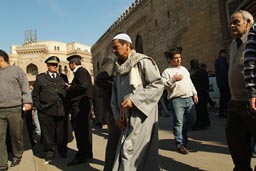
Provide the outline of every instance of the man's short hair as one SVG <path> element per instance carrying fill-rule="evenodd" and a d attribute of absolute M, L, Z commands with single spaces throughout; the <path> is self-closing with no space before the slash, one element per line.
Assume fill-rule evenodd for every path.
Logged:
<path fill-rule="evenodd" d="M 242 15 L 244 20 L 250 20 L 250 23 L 253 24 L 254 24 L 254 19 L 252 15 L 252 14 L 247 11 L 243 10 L 240 10 L 236 12 L 243 14 Z"/>
<path fill-rule="evenodd" d="M 5 62 L 9 63 L 9 56 L 8 55 L 5 51 L 1 50 L 0 51 L 0 56 L 2 56 Z"/>
<path fill-rule="evenodd" d="M 165 57 L 168 58 L 172 59 L 175 54 L 181 54 L 183 48 L 181 47 L 175 47 L 177 48 L 173 48 L 165 52 L 164 53 Z"/>
<path fill-rule="evenodd" d="M 226 49 L 221 49 L 219 52 L 219 56 L 223 53 L 227 54 Z"/>

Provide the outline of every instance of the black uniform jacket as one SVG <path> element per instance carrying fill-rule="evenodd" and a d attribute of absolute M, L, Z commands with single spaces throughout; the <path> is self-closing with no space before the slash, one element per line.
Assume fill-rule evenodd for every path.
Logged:
<path fill-rule="evenodd" d="M 39 111 L 37 112 L 44 114 L 54 116 L 65 116 L 64 104 L 66 95 L 66 88 L 65 83 L 63 77 L 58 74 L 57 75 L 55 79 L 52 79 L 48 73 L 48 72 L 37 75 L 33 91 L 32 90 L 32 95 L 34 107 Z"/>
<path fill-rule="evenodd" d="M 79 67 L 75 73 L 74 77 L 71 84 L 70 91 L 68 92 L 71 103 L 77 102 L 85 98 L 91 98 L 92 96 L 92 84 L 91 77 L 89 73 L 85 68 L 81 67 L 80 68 Z"/>

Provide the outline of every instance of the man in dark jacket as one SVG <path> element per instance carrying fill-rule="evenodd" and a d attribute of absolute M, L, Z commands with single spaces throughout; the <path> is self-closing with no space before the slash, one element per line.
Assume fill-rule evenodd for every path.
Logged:
<path fill-rule="evenodd" d="M 60 60 L 57 56 L 52 56 L 45 60 L 46 65 L 47 63 L 48 71 L 37 75 L 33 91 L 32 90 L 32 95 L 34 106 L 38 112 L 39 120 L 41 127 L 42 142 L 44 147 L 45 153 L 45 159 L 47 163 L 52 160 L 56 152 L 56 145 L 58 148 L 58 152 L 62 155 L 60 156 L 65 156 L 66 151 L 63 146 L 63 141 L 65 126 L 65 110 L 64 106 L 66 94 L 66 87 L 65 82 L 63 78 L 57 71 L 58 64 Z"/>
<path fill-rule="evenodd" d="M 73 55 L 68 57 L 69 65 L 70 69 L 73 71 L 74 75 L 71 85 L 67 85 L 68 91 L 68 95 L 70 103 L 70 107 L 71 121 L 75 135 L 78 151 L 76 155 L 72 161 L 68 163 L 68 166 L 71 166 L 86 162 L 87 159 L 93 158 L 92 147 L 92 140 L 91 127 L 89 117 L 89 113 L 91 109 L 90 99 L 92 98 L 92 84 L 91 77 L 89 73 L 86 69 L 81 66 L 81 56 L 77 55 Z"/>
<path fill-rule="evenodd" d="M 104 95 L 101 97 L 103 101 L 103 108 L 105 112 L 109 112 L 108 121 L 108 139 L 106 148 L 105 153 L 105 157 L 104 170 L 102 171 L 112 171 L 113 163 L 114 165 L 115 156 L 120 136 L 121 132 L 120 130 L 115 123 L 114 117 L 112 112 L 110 103 L 111 99 L 113 78 L 114 66 L 116 59 L 109 58 L 105 58 L 102 63 L 102 65 L 97 75 L 96 74 L 95 85 L 96 85 L 102 90 Z"/>
<path fill-rule="evenodd" d="M 226 116 L 228 103 L 230 99 L 230 93 L 228 81 L 228 71 L 229 65 L 227 61 L 227 53 L 225 49 L 221 49 L 219 52 L 219 56 L 216 60 L 214 65 L 215 69 L 217 85 L 219 89 L 220 98 L 219 101 L 219 117 L 224 117 Z"/>

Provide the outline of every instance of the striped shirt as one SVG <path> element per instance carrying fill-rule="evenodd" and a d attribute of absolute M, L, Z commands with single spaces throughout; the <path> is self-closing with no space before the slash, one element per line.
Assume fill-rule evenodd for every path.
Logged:
<path fill-rule="evenodd" d="M 254 24 L 250 30 L 248 36 L 244 53 L 245 53 L 244 60 L 244 77 L 246 85 L 247 90 L 248 90 L 250 98 L 251 97 L 256 97 L 256 24 Z"/>

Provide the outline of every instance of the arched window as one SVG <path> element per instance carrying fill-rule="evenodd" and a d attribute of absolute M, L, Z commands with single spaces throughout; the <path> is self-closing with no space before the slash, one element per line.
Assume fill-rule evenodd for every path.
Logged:
<path fill-rule="evenodd" d="M 64 67 L 64 72 L 67 76 L 68 70 L 68 69 L 66 65 Z"/>
<path fill-rule="evenodd" d="M 100 66 L 99 61 L 97 63 L 97 70 L 99 70 Z"/>
<path fill-rule="evenodd" d="M 62 73 L 63 69 L 62 71 L 62 66 L 60 64 L 58 69 L 59 73 Z"/>
<path fill-rule="evenodd" d="M 30 63 L 32 64 L 30 64 L 26 67 L 26 71 L 28 75 L 37 75 L 38 73 L 38 67 L 34 64 Z"/>
<path fill-rule="evenodd" d="M 140 35 L 137 35 L 135 45 L 135 50 L 140 53 L 143 53 L 143 43 L 142 39 Z"/>

